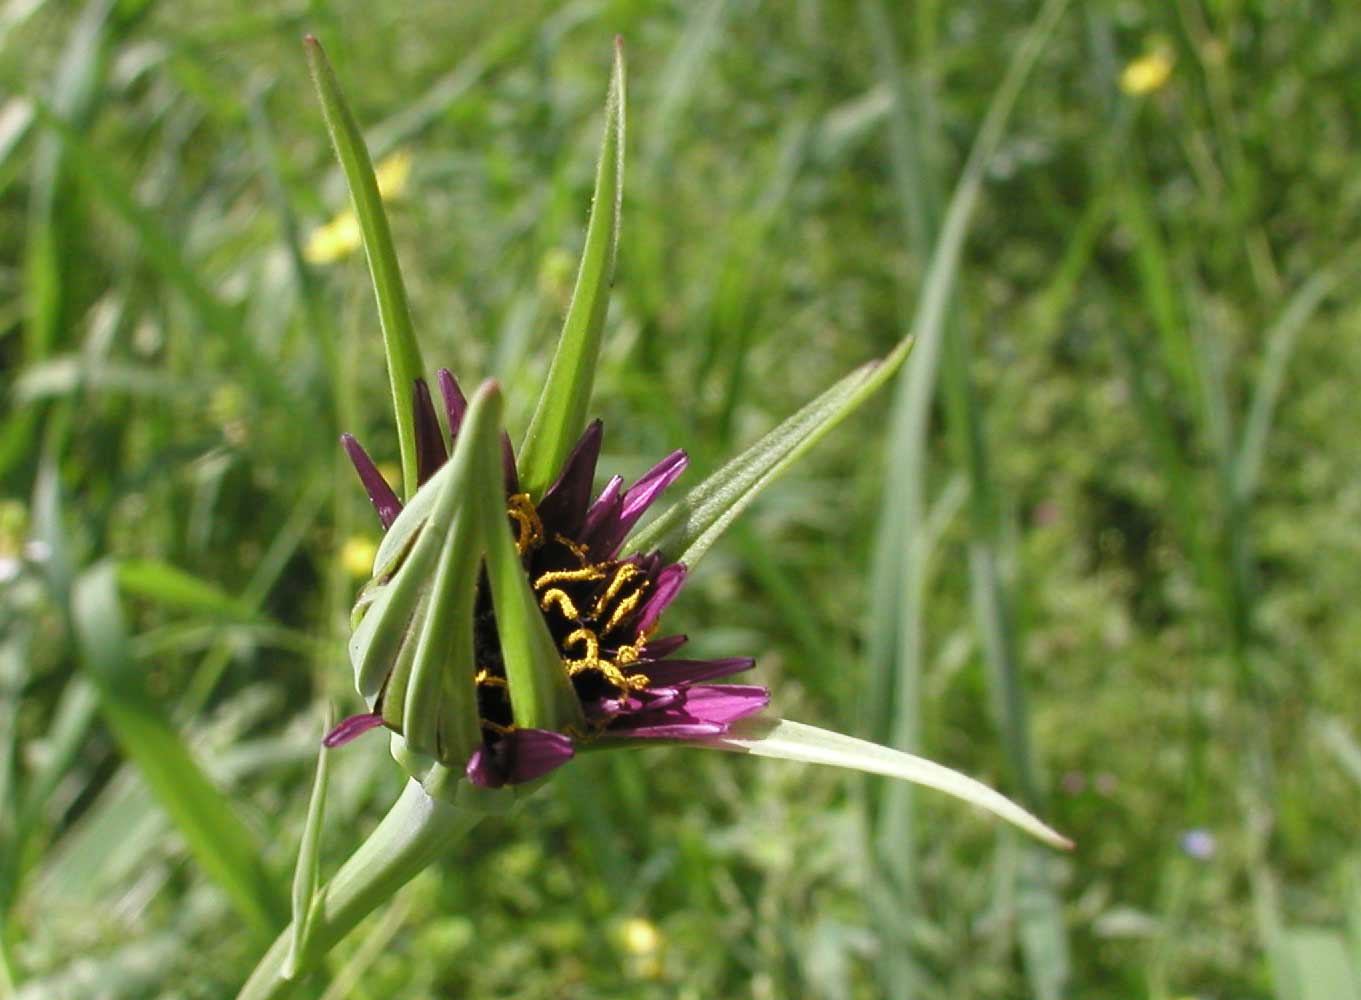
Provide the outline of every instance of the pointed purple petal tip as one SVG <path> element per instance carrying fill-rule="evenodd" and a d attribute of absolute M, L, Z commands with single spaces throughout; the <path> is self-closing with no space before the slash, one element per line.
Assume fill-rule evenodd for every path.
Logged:
<path fill-rule="evenodd" d="M 437 381 L 445 406 L 451 442 L 456 439 L 467 409 L 467 401 L 457 381 L 450 370 L 442 368 L 437 371 Z"/>
<path fill-rule="evenodd" d="M 390 527 L 402 510 L 402 505 L 394 492 L 362 447 L 352 435 L 346 433 L 341 435 L 341 441 L 379 518 L 382 527 L 385 531 Z"/>
<path fill-rule="evenodd" d="M 334 748 L 348 743 L 372 729 L 382 725 L 382 716 L 377 713 L 366 713 L 352 716 L 343 720 L 324 736 L 322 743 L 326 748 Z"/>
<path fill-rule="evenodd" d="M 413 406 L 418 475 L 418 483 L 422 485 L 427 482 L 447 459 L 447 452 L 429 388 L 423 378 L 416 378 L 414 382 Z"/>

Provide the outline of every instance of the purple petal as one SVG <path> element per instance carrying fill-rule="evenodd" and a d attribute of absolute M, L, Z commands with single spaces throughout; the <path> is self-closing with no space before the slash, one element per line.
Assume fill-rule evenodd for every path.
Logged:
<path fill-rule="evenodd" d="M 520 784 L 534 780 L 564 764 L 574 756 L 575 751 L 570 738 L 562 734 L 547 730 L 535 729 L 520 729 L 507 734 L 489 748 L 485 744 L 474 752 L 466 768 L 466 774 L 471 782 L 482 787 L 497 788 L 507 784 Z"/>
<path fill-rule="evenodd" d="M 364 450 L 352 436 L 347 433 L 341 435 L 341 441 L 350 458 L 385 531 L 390 527 L 402 510 L 402 505 L 393 491 Z"/>
<path fill-rule="evenodd" d="M 623 477 L 616 475 L 611 477 L 600 494 L 587 510 L 585 524 L 582 530 L 582 540 L 587 541 L 604 525 L 617 517 L 622 504 Z"/>
<path fill-rule="evenodd" d="M 645 633 L 655 626 L 662 614 L 681 589 L 684 583 L 687 571 L 683 564 L 677 563 L 666 566 L 658 573 L 654 582 L 652 592 L 648 597 L 636 626 L 638 633 Z"/>
<path fill-rule="evenodd" d="M 513 495 L 520 492 L 515 453 L 508 433 L 503 431 L 501 437 L 504 485 L 507 495 Z"/>
<path fill-rule="evenodd" d="M 660 552 L 655 551 L 647 554 L 634 554 L 628 557 L 625 561 L 636 565 L 648 579 L 650 583 L 655 583 L 656 578 L 660 572 L 667 564 Z"/>
<path fill-rule="evenodd" d="M 689 640 L 687 635 L 676 635 L 647 640 L 642 648 L 642 658 L 647 659 L 660 660 L 681 648 Z"/>
<path fill-rule="evenodd" d="M 467 410 L 466 399 L 456 379 L 448 369 L 440 369 L 437 373 L 437 379 L 445 404 L 450 433 L 451 446 L 456 439 Z M 508 433 L 502 432 L 502 450 L 505 485 L 508 496 L 519 491 L 514 452 Z"/>
<path fill-rule="evenodd" d="M 416 378 L 414 382 L 414 394 L 413 399 L 415 442 L 417 462 L 418 484 L 423 485 L 448 459 L 439 423 L 428 386 L 423 378 Z"/>
<path fill-rule="evenodd" d="M 603 438 L 603 423 L 596 419 L 586 429 L 569 456 L 557 481 L 548 489 L 538 507 L 539 516 L 546 526 L 552 525 L 553 529 L 568 537 L 576 537 L 582 529 Z"/>
<path fill-rule="evenodd" d="M 626 491 L 622 516 L 632 524 L 647 510 L 657 497 L 683 473 L 688 465 L 688 455 L 682 450 L 677 450 L 665 458 Z"/>
<path fill-rule="evenodd" d="M 727 725 L 694 721 L 656 721 L 649 723 L 645 721 L 650 716 L 640 715 L 622 717 L 608 729 L 608 734 L 626 739 L 657 739 L 678 740 L 698 738 L 722 734 L 727 730 Z M 654 718 L 662 719 L 660 715 Z"/>
<path fill-rule="evenodd" d="M 346 744 L 366 732 L 381 725 L 383 721 L 380 713 L 366 713 L 346 718 L 325 735 L 322 742 L 325 747 L 332 748 Z"/>
<path fill-rule="evenodd" d="M 688 457 L 684 451 L 678 450 L 670 455 L 642 477 L 624 493 L 617 516 L 601 524 L 590 542 L 592 550 L 608 558 L 615 554 L 630 530 L 667 487 L 671 485 L 684 471 L 688 463 Z"/>
<path fill-rule="evenodd" d="M 718 679 L 751 669 L 755 661 L 751 658 L 731 658 L 710 660 L 672 660 L 646 664 L 640 668 L 652 684 L 665 689 L 680 684 L 690 684 Z"/>
<path fill-rule="evenodd" d="M 609 734 L 628 739 L 687 739 L 715 735 L 726 731 L 728 724 L 759 711 L 769 703 L 769 692 L 763 687 L 730 685 L 687 687 L 683 703 L 669 705 L 658 710 L 645 710 L 621 715 L 611 722 L 607 730 Z"/>
<path fill-rule="evenodd" d="M 758 712 L 768 705 L 771 693 L 765 687 L 744 685 L 701 685 L 687 689 L 684 710 L 689 714 L 704 721 L 724 725 Z"/>
<path fill-rule="evenodd" d="M 440 369 L 437 373 L 437 382 L 445 404 L 451 444 L 456 440 L 467 408 L 466 398 L 452 373 L 447 369 Z"/>

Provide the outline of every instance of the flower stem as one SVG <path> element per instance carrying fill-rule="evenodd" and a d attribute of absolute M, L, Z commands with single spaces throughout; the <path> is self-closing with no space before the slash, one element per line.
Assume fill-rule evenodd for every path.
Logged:
<path fill-rule="evenodd" d="M 258 964 L 238 995 L 238 1000 L 277 1000 L 288 995 L 306 970 L 314 968 L 321 958 L 364 918 L 431 863 L 453 841 L 471 829 L 487 812 L 430 797 L 415 780 L 409 781 L 401 796 L 371 835 L 345 863 L 317 897 L 305 955 L 299 956 L 299 977 L 286 979 L 282 972 L 292 938 L 291 929 L 286 928 Z"/>

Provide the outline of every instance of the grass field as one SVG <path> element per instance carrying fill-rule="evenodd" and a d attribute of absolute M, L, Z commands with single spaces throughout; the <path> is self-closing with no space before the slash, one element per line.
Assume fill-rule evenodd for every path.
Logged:
<path fill-rule="evenodd" d="M 394 469 L 399 454 L 374 294 L 300 42 L 308 31 L 322 39 L 375 157 L 425 363 L 502 381 L 514 437 L 525 429 L 570 295 L 590 203 L 614 35 L 625 38 L 629 84 L 622 238 L 592 412 L 607 422 L 603 467 L 633 478 L 674 447 L 689 450 L 694 483 L 857 365 L 918 334 L 904 373 L 759 499 L 699 569 L 667 620 L 705 657 L 752 655 L 778 714 L 918 752 L 989 782 L 1078 842 L 1055 853 L 942 796 L 835 771 L 679 749 L 585 755 L 510 819 L 485 822 L 337 948 L 298 996 L 588 998 L 1361 998 L 1361 479 L 1357 475 L 1361 230 L 1361 12 L 1341 3 L 1216 0 L 892 4 L 884 0 L 400 4 L 3 0 L 0 25 L 0 999 L 232 997 L 287 916 L 325 706 L 360 711 L 345 650 L 352 601 L 367 576 L 380 529 L 336 439 L 347 429 Z M 333 753 L 320 871 L 334 872 L 397 797 L 405 778 L 377 736 Z"/>

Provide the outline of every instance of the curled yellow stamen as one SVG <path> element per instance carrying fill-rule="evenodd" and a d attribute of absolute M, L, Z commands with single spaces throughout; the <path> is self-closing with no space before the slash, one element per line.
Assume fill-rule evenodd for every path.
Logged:
<path fill-rule="evenodd" d="M 602 579 L 605 575 L 599 567 L 589 566 L 574 570 L 561 570 L 549 571 L 542 574 L 533 582 L 536 590 L 553 583 L 566 582 L 587 582 Z"/>
<path fill-rule="evenodd" d="M 565 547 L 574 554 L 583 565 L 589 564 L 587 547 L 583 544 L 568 538 L 560 533 L 555 533 L 555 541 Z"/>
<path fill-rule="evenodd" d="M 614 629 L 636 609 L 643 596 L 641 589 L 631 594 L 617 605 L 602 632 L 608 632 Z"/>
<path fill-rule="evenodd" d="M 571 620 L 580 620 L 580 615 L 574 603 L 566 592 L 557 588 L 553 588 L 544 593 L 540 600 L 540 609 L 546 612 L 555 605 L 563 616 Z"/>
<path fill-rule="evenodd" d="M 516 522 L 517 530 L 516 547 L 521 555 L 543 542 L 543 527 L 535 507 L 527 493 L 517 493 L 507 499 L 507 515 Z"/>
<path fill-rule="evenodd" d="M 615 600 L 620 592 L 630 581 L 639 576 L 641 571 L 634 565 L 630 563 L 624 563 L 619 565 L 607 588 L 596 600 L 593 611 L 593 616 L 598 617 L 602 615 L 609 603 Z"/>
<path fill-rule="evenodd" d="M 481 669 L 475 676 L 475 684 L 495 687 L 506 688 L 508 684 L 507 680 L 503 677 L 492 675 L 487 669 Z"/>
<path fill-rule="evenodd" d="M 585 656 L 563 661 L 570 677 L 587 670 L 597 671 L 610 683 L 622 691 L 640 690 L 648 686 L 650 679 L 644 674 L 625 675 L 619 664 L 600 656 L 599 639 L 593 631 L 583 628 L 570 633 L 563 643 L 564 650 L 579 645 L 585 646 Z M 635 659 L 638 652 L 630 647 L 622 647 L 621 652 L 627 651 Z"/>
<path fill-rule="evenodd" d="M 563 642 L 563 649 L 569 649 L 578 645 L 584 645 L 586 651 L 584 656 L 576 659 L 565 660 L 569 675 L 574 675 L 582 670 L 594 668 L 599 662 L 599 642 L 595 633 L 588 629 L 583 628 L 570 633 Z"/>

